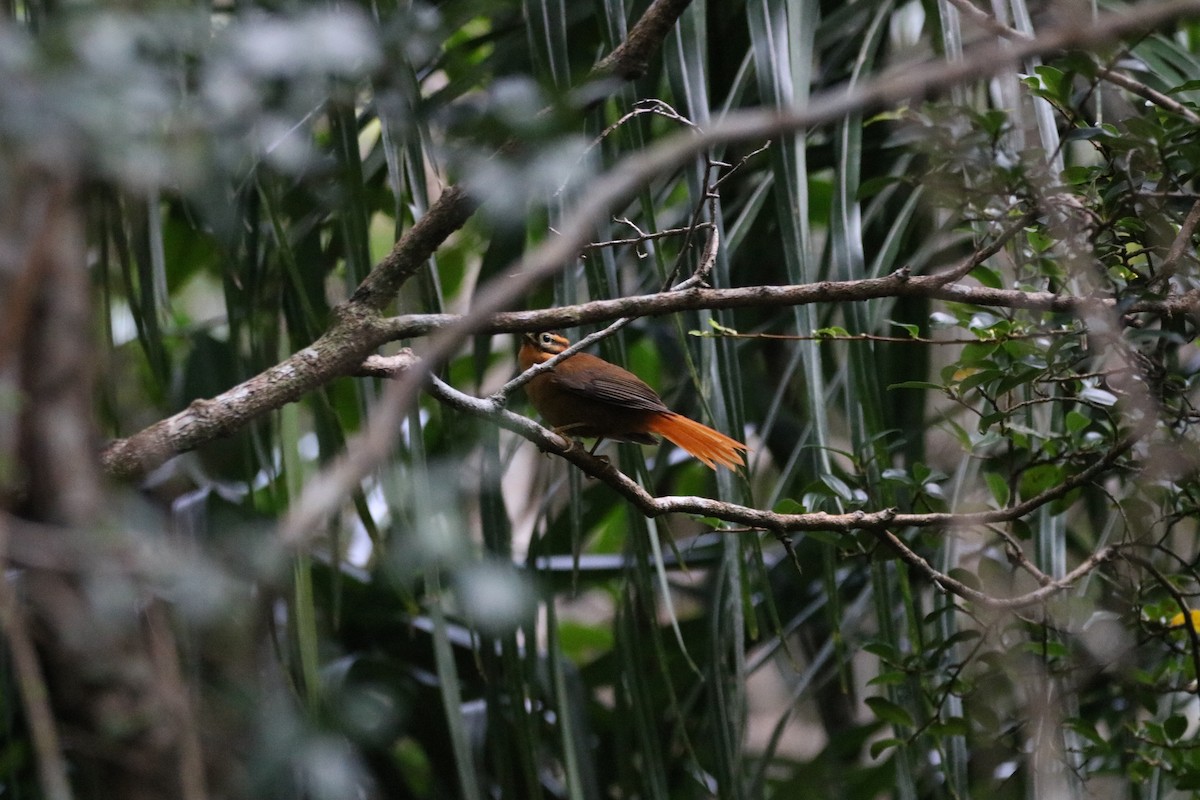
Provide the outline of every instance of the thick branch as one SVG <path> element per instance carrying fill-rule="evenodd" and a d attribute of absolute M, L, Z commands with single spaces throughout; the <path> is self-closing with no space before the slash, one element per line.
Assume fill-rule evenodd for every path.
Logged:
<path fill-rule="evenodd" d="M 127 438 L 112 441 L 101 454 L 102 467 L 113 477 L 134 478 L 162 464 L 167 458 L 193 449 L 209 441 L 231 434 L 255 419 L 299 398 L 337 378 L 353 374 L 368 354 L 389 339 L 377 328 L 375 316 L 345 306 L 337 323 L 317 341 L 275 366 L 211 399 L 194 401 L 186 409 Z"/>
<path fill-rule="evenodd" d="M 654 0 L 623 41 L 615 50 L 595 65 L 592 72 L 594 77 L 616 76 L 628 81 L 640 78 L 646 71 L 650 60 L 691 0 Z"/>
<path fill-rule="evenodd" d="M 50 703 L 50 694 L 29 628 L 26 611 L 22 606 L 13 582 L 6 578 L 0 581 L 0 631 L 3 635 L 12 674 L 27 722 L 36 757 L 41 789 L 48 800 L 69 800 L 73 797 L 68 779 L 67 763 L 63 757 L 58 730 Z M 8 541 L 7 520 L 0 516 L 0 550 L 8 561 Z"/>
<path fill-rule="evenodd" d="M 168 704 L 189 702 L 186 696 L 171 698 L 163 686 L 154 647 L 139 626 L 140 599 L 133 595 L 116 603 L 99 601 L 91 587 L 111 582 L 102 565 L 89 563 L 89 572 L 81 577 L 38 571 L 21 573 L 18 593 L 6 585 L 2 610 L 18 663 L 21 690 L 27 703 L 47 796 L 67 798 L 62 762 L 46 724 L 46 692 L 60 715 L 73 719 L 75 735 L 62 744 L 72 747 L 80 773 L 88 776 L 110 796 L 130 799 L 196 796 L 185 773 L 202 759 L 194 730 Z M 10 244 L 0 256 L 0 298 L 10 283 L 31 280 L 29 325 L 12 341 L 0 343 L 0 360 L 12 365 L 6 373 L 19 381 L 20 413 L 16 423 L 19 446 L 12 454 L 10 473 L 25 478 L 12 516 L 56 526 L 102 530 L 107 526 L 101 480 L 92 449 L 92 384 L 95 362 L 88 338 L 90 332 L 86 239 L 77 184 L 72 179 L 31 169 L 24 172 L 0 222 Z M 42 674 L 29 661 L 27 634 L 36 638 Z M 0 566 L 9 582 L 5 553 L 0 551 Z"/>
<path fill-rule="evenodd" d="M 424 215 L 403 235 L 386 257 L 375 266 L 352 295 L 350 302 L 379 311 L 394 299 L 401 286 L 419 270 L 446 239 L 465 224 L 478 207 L 478 202 L 459 185 L 451 185 L 445 189 Z"/>

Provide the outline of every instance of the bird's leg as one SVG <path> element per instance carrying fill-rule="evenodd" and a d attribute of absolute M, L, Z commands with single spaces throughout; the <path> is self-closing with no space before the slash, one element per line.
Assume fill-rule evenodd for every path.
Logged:
<path fill-rule="evenodd" d="M 591 456 L 602 462 L 607 469 L 613 469 L 613 466 L 609 457 L 605 455 L 600 455 L 596 454 L 596 451 L 600 445 L 605 439 L 605 437 L 598 437 L 588 453 Z"/>
<path fill-rule="evenodd" d="M 571 448 L 582 447 L 580 440 L 571 436 L 570 431 L 574 428 L 582 427 L 584 423 L 574 423 L 568 425 L 552 428 L 553 432 L 567 440 Z M 604 463 L 606 467 L 612 468 L 611 462 L 608 456 L 602 455 L 597 455 L 595 451 L 605 439 L 605 437 L 598 437 L 592 447 L 587 451 L 589 455 Z"/>
<path fill-rule="evenodd" d="M 567 425 L 551 428 L 554 433 L 567 441 L 570 450 L 578 447 L 582 448 L 582 442 L 578 439 L 571 435 L 570 431 L 574 428 L 580 427 L 581 423 L 575 423 Z"/>
<path fill-rule="evenodd" d="M 595 453 L 602 442 L 605 441 L 605 437 L 598 437 L 592 447 L 588 452 L 593 457 L 603 462 L 607 465 L 612 465 L 609 456 Z"/>

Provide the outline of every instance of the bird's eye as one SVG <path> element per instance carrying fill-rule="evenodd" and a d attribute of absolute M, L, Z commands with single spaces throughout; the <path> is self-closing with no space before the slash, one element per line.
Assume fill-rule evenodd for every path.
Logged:
<path fill-rule="evenodd" d="M 543 333 L 540 338 L 542 344 L 548 346 L 554 343 L 554 337 L 549 333 Z"/>

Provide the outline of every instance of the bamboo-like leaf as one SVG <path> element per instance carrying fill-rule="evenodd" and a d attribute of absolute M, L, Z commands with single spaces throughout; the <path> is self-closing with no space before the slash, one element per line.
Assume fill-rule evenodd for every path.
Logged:
<path fill-rule="evenodd" d="M 555 86 L 566 89 L 570 84 L 570 63 L 567 33 L 567 8 L 564 0 L 523 0 L 528 39 L 532 52 L 538 57 L 536 62 Z"/>
<path fill-rule="evenodd" d="M 563 755 L 563 769 L 568 796 L 585 800 L 598 800 L 600 792 L 596 782 L 597 769 L 588 746 L 588 737 L 584 723 L 586 708 L 577 686 L 568 686 L 567 672 L 574 669 L 560 649 L 558 637 L 558 620 L 554 601 L 544 605 L 547 628 L 547 660 L 549 664 L 555 700 L 560 745 Z"/>
<path fill-rule="evenodd" d="M 801 106 L 806 102 L 811 81 L 811 65 L 814 61 L 814 38 L 819 11 L 814 2 L 773 2 L 769 0 L 747 2 L 752 47 L 760 95 L 770 103 L 781 106 Z M 776 217 L 781 229 L 782 247 L 788 280 L 794 283 L 807 283 L 817 279 L 818 271 L 811 254 L 810 243 L 807 156 L 803 134 L 782 138 L 770 151 L 776 199 Z M 824 436 L 830 428 L 826 412 L 824 380 L 817 344 L 801 342 L 798 346 L 806 384 L 805 415 L 811 422 L 812 448 L 803 451 L 803 457 L 797 464 L 805 474 L 823 474 L 829 471 Z M 812 306 L 801 306 L 794 310 L 794 323 L 798 331 L 805 332 L 819 328 Z"/>
<path fill-rule="evenodd" d="M 457 665 L 452 652 L 448 633 L 446 616 L 442 606 L 443 596 L 437 567 L 431 566 L 425 571 L 426 586 L 430 596 L 429 613 L 433 623 L 434 654 L 442 702 L 442 709 L 446 716 L 460 796 L 468 800 L 484 800 L 475 770 L 471 739 L 463 713 L 463 704 Z"/>
<path fill-rule="evenodd" d="M 299 681 L 308 713 L 314 717 L 319 713 L 321 693 L 320 679 L 319 634 L 317 627 L 317 609 L 313 589 L 311 560 L 306 556 L 297 556 L 293 563 L 293 595 L 291 607 L 292 621 L 299 661 L 298 665 Z M 283 449 L 284 478 L 290 498 L 297 496 L 304 484 L 305 470 L 298 456 L 297 449 L 299 438 L 299 408 L 293 404 L 281 410 L 280 438 Z"/>
<path fill-rule="evenodd" d="M 620 668 L 620 679 L 616 689 L 616 708 L 622 719 L 622 727 L 631 731 L 631 741 L 619 737 L 618 763 L 633 772 L 627 779 L 627 793 L 643 792 L 647 797 L 665 800 L 669 797 L 667 778 L 667 764 L 664 759 L 650 682 L 651 676 L 644 669 L 645 655 L 658 650 L 641 632 L 642 624 L 637 618 L 641 612 L 642 605 L 630 602 L 630 592 L 624 591 L 615 620 L 615 646 Z"/>

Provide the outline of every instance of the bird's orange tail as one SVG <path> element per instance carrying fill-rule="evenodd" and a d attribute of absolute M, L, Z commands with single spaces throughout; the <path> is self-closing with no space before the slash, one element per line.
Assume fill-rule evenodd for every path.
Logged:
<path fill-rule="evenodd" d="M 747 450 L 747 446 L 729 437 L 722 433 L 672 411 L 655 416 L 649 427 L 649 432 L 663 436 L 701 461 L 713 470 L 717 464 L 733 469 L 746 463 L 741 453 Z"/>

